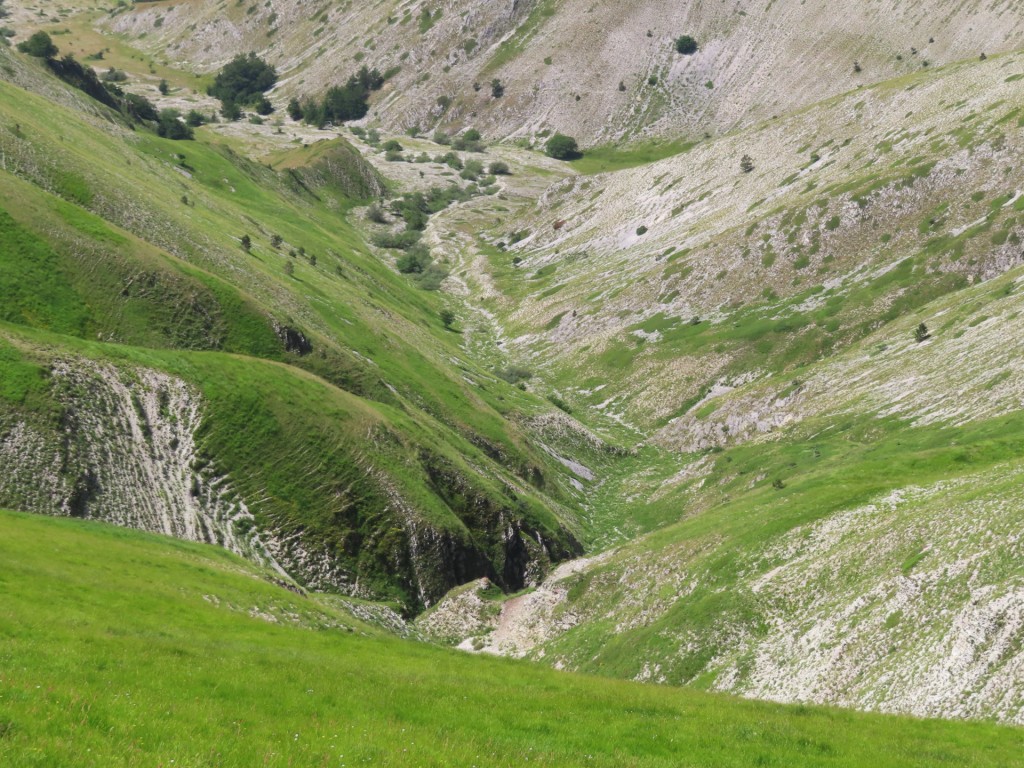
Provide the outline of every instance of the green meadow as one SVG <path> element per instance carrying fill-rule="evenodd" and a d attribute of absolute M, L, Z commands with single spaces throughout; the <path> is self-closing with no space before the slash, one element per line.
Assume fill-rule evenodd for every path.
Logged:
<path fill-rule="evenodd" d="M 478 657 L 385 636 L 324 597 L 297 595 L 270 582 L 269 575 L 221 550 L 94 523 L 0 513 L 0 584 L 5 598 L 0 625 L 0 762 L 13 768 L 28 766 L 504 766 L 522 764 L 561 766 L 1008 766 L 1020 763 L 1024 742 L 1022 731 L 988 724 L 913 720 L 812 707 L 786 706 L 550 671 L 525 662 Z"/>

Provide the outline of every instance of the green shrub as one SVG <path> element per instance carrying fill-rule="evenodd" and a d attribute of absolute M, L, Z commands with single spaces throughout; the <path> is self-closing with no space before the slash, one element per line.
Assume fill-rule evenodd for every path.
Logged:
<path fill-rule="evenodd" d="M 411 247 L 397 260 L 396 265 L 399 272 L 406 274 L 425 272 L 431 264 L 433 260 L 428 248 L 420 244 L 416 244 Z"/>
<path fill-rule="evenodd" d="M 676 52 L 682 55 L 691 55 L 697 52 L 698 48 L 697 41 L 691 36 L 687 35 L 682 35 L 674 40 L 674 45 Z"/>
<path fill-rule="evenodd" d="M 157 127 L 157 132 L 159 136 L 174 140 L 189 140 L 193 138 L 193 132 L 192 127 L 181 121 L 179 110 L 171 109 L 160 110 Z"/>
<path fill-rule="evenodd" d="M 552 158 L 563 160 L 569 160 L 580 156 L 576 139 L 560 133 L 556 133 L 548 139 L 545 145 L 545 153 Z"/>
<path fill-rule="evenodd" d="M 47 33 L 39 30 L 26 40 L 17 45 L 17 49 L 23 53 L 35 57 L 47 59 L 53 58 L 58 54 L 59 50 Z"/>
<path fill-rule="evenodd" d="M 521 367 L 511 366 L 505 369 L 499 369 L 495 370 L 495 375 L 511 384 L 515 385 L 533 378 L 533 373 L 529 370 Z"/>

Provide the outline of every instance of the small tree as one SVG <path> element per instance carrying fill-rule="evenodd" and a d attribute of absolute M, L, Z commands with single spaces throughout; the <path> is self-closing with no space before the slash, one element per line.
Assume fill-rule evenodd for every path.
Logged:
<path fill-rule="evenodd" d="M 50 59 L 54 57 L 58 54 L 59 50 L 48 34 L 42 31 L 38 31 L 25 41 L 19 43 L 17 47 L 19 51 L 28 55 L 39 58 Z"/>
<path fill-rule="evenodd" d="M 157 132 L 159 136 L 174 140 L 189 140 L 193 138 L 193 131 L 191 127 L 180 120 L 178 111 L 174 109 L 165 109 L 160 111 L 157 127 Z"/>
<path fill-rule="evenodd" d="M 239 55 L 226 65 L 216 77 L 213 85 L 208 88 L 208 94 L 225 102 L 248 104 L 275 85 L 277 81 L 277 73 L 273 67 L 252 52 L 247 55 Z"/>
<path fill-rule="evenodd" d="M 248 234 L 244 234 L 240 239 L 240 244 L 243 250 L 247 252 L 247 253 L 251 251 L 251 246 L 252 244 L 250 236 Z"/>
<path fill-rule="evenodd" d="M 285 262 L 283 270 L 285 274 L 290 277 L 294 275 L 295 269 L 292 261 L 289 260 Z"/>
<path fill-rule="evenodd" d="M 579 152 L 577 143 L 575 139 L 569 136 L 560 133 L 556 133 L 548 139 L 545 145 L 545 153 L 552 158 L 563 160 L 569 160 L 579 156 Z"/>
<path fill-rule="evenodd" d="M 274 112 L 274 108 L 271 102 L 265 96 L 261 96 L 254 99 L 253 106 L 257 113 L 264 116 L 272 114 Z"/>
<path fill-rule="evenodd" d="M 168 95 L 170 90 L 169 85 L 166 79 L 161 79 L 158 88 L 159 92 L 163 95 Z"/>
<path fill-rule="evenodd" d="M 273 234 L 270 241 L 271 245 L 274 249 L 278 249 L 282 245 L 283 239 L 279 234 Z"/>
<path fill-rule="evenodd" d="M 450 329 L 456 319 L 455 314 L 449 309 L 442 309 L 439 315 L 442 323 L 446 329 Z"/>
<path fill-rule="evenodd" d="M 295 121 L 302 120 L 304 115 L 302 107 L 298 99 L 296 98 L 292 98 L 287 105 L 287 111 L 290 118 Z"/>
<path fill-rule="evenodd" d="M 491 90 L 493 98 L 499 98 L 503 96 L 504 92 L 504 87 L 498 78 L 494 78 L 491 83 Z"/>
<path fill-rule="evenodd" d="M 691 36 L 687 35 L 683 35 L 675 39 L 674 44 L 676 52 L 682 55 L 691 55 L 697 52 L 698 48 L 697 41 Z"/>
<path fill-rule="evenodd" d="M 242 116 L 242 110 L 236 103 L 228 101 L 223 103 L 221 111 L 221 115 L 228 121 L 238 121 Z"/>
<path fill-rule="evenodd" d="M 488 172 L 492 175 L 509 175 L 511 172 L 508 164 L 502 161 L 494 161 L 488 167 Z"/>
<path fill-rule="evenodd" d="M 748 154 L 744 154 L 741 159 L 740 164 L 740 168 L 743 173 L 749 173 L 754 170 L 754 163 L 752 159 Z"/>
<path fill-rule="evenodd" d="M 193 109 L 187 115 L 185 119 L 186 124 L 192 127 L 199 127 L 205 124 L 207 118 L 200 112 Z"/>
<path fill-rule="evenodd" d="M 930 333 L 925 323 L 921 322 L 914 331 L 914 338 L 917 343 L 920 343 L 930 338 Z"/>

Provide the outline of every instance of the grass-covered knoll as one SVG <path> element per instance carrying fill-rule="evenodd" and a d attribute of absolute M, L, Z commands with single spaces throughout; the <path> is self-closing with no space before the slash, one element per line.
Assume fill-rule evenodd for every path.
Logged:
<path fill-rule="evenodd" d="M 130 382 L 145 370 L 160 371 L 182 381 L 201 397 L 202 422 L 194 435 L 197 453 L 191 469 L 202 484 L 226 482 L 247 505 L 278 560 L 298 578 L 316 586 L 393 599 L 412 611 L 465 580 L 484 575 L 509 588 L 520 589 L 528 571 L 576 552 L 571 514 L 541 490 L 520 484 L 514 472 L 459 435 L 436 430 L 399 408 L 365 400 L 298 369 L 278 363 L 220 353 L 181 352 L 87 342 L 5 326 L 2 362 L 12 381 L 0 394 L 0 419 L 17 433 L 5 450 L 10 460 L 56 473 L 77 487 L 77 472 L 84 472 L 95 493 L 127 491 L 123 488 L 104 488 L 103 435 L 77 427 L 119 381 Z M 159 413 L 145 413 L 143 433 L 181 416 L 162 407 Z M 67 514 L 68 500 L 55 490 L 49 507 L 32 510 Z M 81 385 L 58 370 L 64 364 L 87 373 Z M 14 503 L 26 494 L 4 481 L 6 497 Z M 154 492 L 139 475 L 137 494 Z M 115 414 L 100 414 L 101 422 L 120 423 Z M 148 461 L 144 453 L 131 459 L 143 466 Z M 53 455 L 64 459 L 51 466 Z"/>
<path fill-rule="evenodd" d="M 346 612 L 314 596 L 302 597 L 271 584 L 250 566 L 220 550 L 87 523 L 1 513 L 0 518 L 0 579 L 6 599 L 0 626 L 5 661 L 0 672 L 0 760 L 13 768 L 54 765 L 106 766 L 305 765 L 508 765 L 514 762 L 548 765 L 721 766 L 1008 766 L 1018 764 L 1024 741 L 1020 731 L 991 725 L 912 720 L 805 707 L 790 707 L 553 672 L 518 662 L 473 657 L 380 636 Z"/>
<path fill-rule="evenodd" d="M 297 329 L 312 341 L 313 354 L 290 356 L 290 361 L 364 397 L 391 402 L 398 398 L 469 439 L 484 442 L 525 467 L 530 461 L 524 441 L 511 433 L 503 415 L 517 408 L 535 409 L 538 402 L 502 385 L 461 355 L 457 336 L 446 330 L 438 317 L 444 301 L 439 295 L 417 290 L 368 249 L 344 215 L 354 203 L 349 185 L 358 177 L 364 193 L 380 183 L 375 173 L 342 146 L 309 153 L 302 168 L 286 163 L 278 172 L 252 160 L 199 131 L 196 142 L 173 142 L 140 132 L 132 136 L 115 127 L 99 127 L 41 97 L 0 82 L 0 102 L 11 121 L 0 127 L 0 141 L 6 152 L 8 171 L 75 205 L 79 205 L 175 257 L 223 279 L 261 307 L 273 324 Z M 96 300 L 116 305 L 124 302 L 116 292 Z M 240 246 L 243 234 L 251 238 L 248 252 Z"/>

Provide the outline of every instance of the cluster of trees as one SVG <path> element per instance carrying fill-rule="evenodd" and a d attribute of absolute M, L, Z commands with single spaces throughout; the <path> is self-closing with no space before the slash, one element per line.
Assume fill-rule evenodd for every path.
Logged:
<path fill-rule="evenodd" d="M 18 45 L 18 50 L 28 55 L 44 60 L 50 70 L 59 78 L 103 104 L 122 113 L 125 117 L 134 122 L 151 123 L 159 121 L 160 116 L 152 103 L 145 97 L 123 91 L 116 83 L 116 79 L 108 80 L 99 76 L 92 67 L 82 65 L 71 54 L 58 58 L 59 50 L 47 33 L 40 31 Z"/>
<path fill-rule="evenodd" d="M 275 68 L 255 54 L 251 53 L 237 56 L 223 68 L 207 91 L 212 96 L 220 100 L 222 104 L 222 113 L 227 119 L 236 120 L 241 117 L 243 107 L 250 107 L 262 115 L 273 113 L 273 107 L 264 94 L 276 84 L 278 76 Z"/>
<path fill-rule="evenodd" d="M 334 86 L 328 89 L 321 100 L 310 98 L 300 101 L 294 98 L 289 102 L 288 109 L 289 116 L 294 120 L 301 120 L 308 124 L 322 127 L 329 123 L 338 123 L 361 119 L 367 114 L 370 93 L 383 87 L 386 78 L 377 70 L 368 68 L 364 65 L 357 73 L 351 76 L 343 86 Z"/>
<path fill-rule="evenodd" d="M 458 135 L 453 137 L 440 129 L 434 132 L 432 139 L 436 143 L 444 145 L 449 145 L 455 150 L 481 153 L 486 150 L 486 144 L 483 142 L 481 133 L 476 128 L 471 128 Z"/>
<path fill-rule="evenodd" d="M 372 241 L 379 247 L 401 250 L 402 254 L 398 258 L 396 264 L 399 271 L 410 276 L 422 290 L 437 290 L 449 272 L 445 266 L 436 262 L 429 248 L 420 242 L 422 232 L 426 227 L 429 216 L 444 209 L 455 202 L 465 200 L 472 196 L 471 191 L 452 185 L 446 188 L 434 187 L 425 193 L 419 192 L 406 193 L 391 204 L 391 213 L 404 221 L 404 231 L 379 233 Z M 368 219 L 380 223 L 387 223 L 383 209 L 375 205 L 367 213 Z"/>
<path fill-rule="evenodd" d="M 51 37 L 45 32 L 40 31 L 35 33 L 26 40 L 17 45 L 17 49 L 21 52 L 31 56 L 46 59 L 51 59 L 57 56 L 59 49 L 53 42 Z"/>

